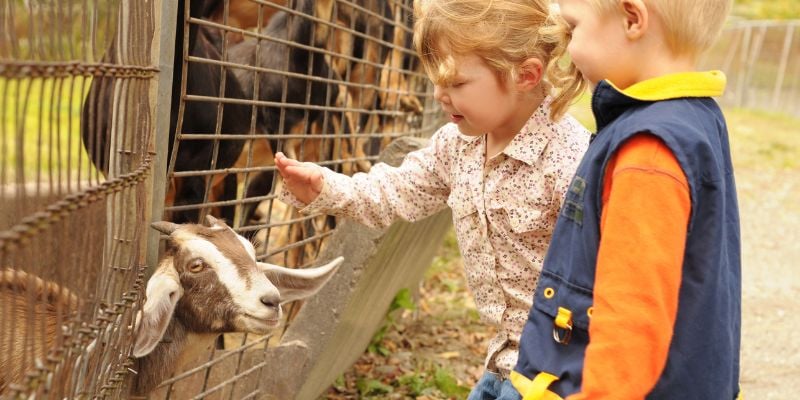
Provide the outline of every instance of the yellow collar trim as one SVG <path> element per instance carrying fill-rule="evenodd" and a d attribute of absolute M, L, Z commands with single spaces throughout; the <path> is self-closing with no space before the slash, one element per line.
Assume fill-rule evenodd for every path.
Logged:
<path fill-rule="evenodd" d="M 726 77 L 722 71 L 715 70 L 703 72 L 687 72 L 670 74 L 646 80 L 635 84 L 624 90 L 615 87 L 613 83 L 609 82 L 615 89 L 629 97 L 645 101 L 655 101 L 686 97 L 713 97 L 723 95 L 726 83 Z"/>

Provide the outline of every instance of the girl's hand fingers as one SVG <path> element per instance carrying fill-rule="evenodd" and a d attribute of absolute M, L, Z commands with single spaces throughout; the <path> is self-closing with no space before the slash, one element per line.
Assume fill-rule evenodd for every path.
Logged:
<path fill-rule="evenodd" d="M 286 157 L 281 151 L 275 154 L 274 162 L 278 170 L 289 190 L 302 201 L 308 204 L 321 192 L 323 185 L 323 176 L 318 166 L 312 163 L 302 162 Z"/>
<path fill-rule="evenodd" d="M 293 165 L 297 165 L 302 164 L 298 161 L 287 157 L 283 154 L 284 153 L 278 152 L 275 156 L 274 160 L 276 165 L 280 167 L 283 166 Z"/>

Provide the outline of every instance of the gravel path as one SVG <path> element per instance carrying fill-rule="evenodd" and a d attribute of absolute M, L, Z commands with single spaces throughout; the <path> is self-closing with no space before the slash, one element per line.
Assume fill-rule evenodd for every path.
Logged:
<path fill-rule="evenodd" d="M 742 383 L 745 399 L 796 399 L 800 375 L 800 342 L 795 335 L 800 331 L 800 200 L 800 175 L 795 171 L 775 172 L 736 170 L 742 224 L 743 292 Z"/>

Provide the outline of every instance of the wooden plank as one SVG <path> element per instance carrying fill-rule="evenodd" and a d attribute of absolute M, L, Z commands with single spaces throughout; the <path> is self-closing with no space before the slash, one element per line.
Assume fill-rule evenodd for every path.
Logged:
<path fill-rule="evenodd" d="M 414 223 L 398 222 L 386 230 L 368 228 L 352 222 L 344 221 L 330 239 L 329 244 L 319 259 L 326 260 L 342 254 L 347 259 L 332 280 L 314 297 L 306 303 L 285 334 L 278 348 L 268 349 L 262 389 L 278 399 L 315 399 L 360 356 L 367 347 L 374 333 L 383 323 L 388 307 L 398 291 L 404 288 L 416 290 L 451 224 L 451 215 L 448 209 L 424 220 Z M 424 145 L 427 139 L 401 138 L 392 146 L 404 148 L 400 155 Z M 287 343 L 293 348 L 286 350 Z"/>

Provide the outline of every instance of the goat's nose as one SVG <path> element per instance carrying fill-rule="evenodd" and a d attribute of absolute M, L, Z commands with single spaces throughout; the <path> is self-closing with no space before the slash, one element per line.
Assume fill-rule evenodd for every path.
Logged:
<path fill-rule="evenodd" d="M 279 295 L 275 294 L 266 294 L 268 295 L 263 295 L 260 299 L 261 303 L 269 307 L 278 307 L 280 304 L 280 299 Z"/>

